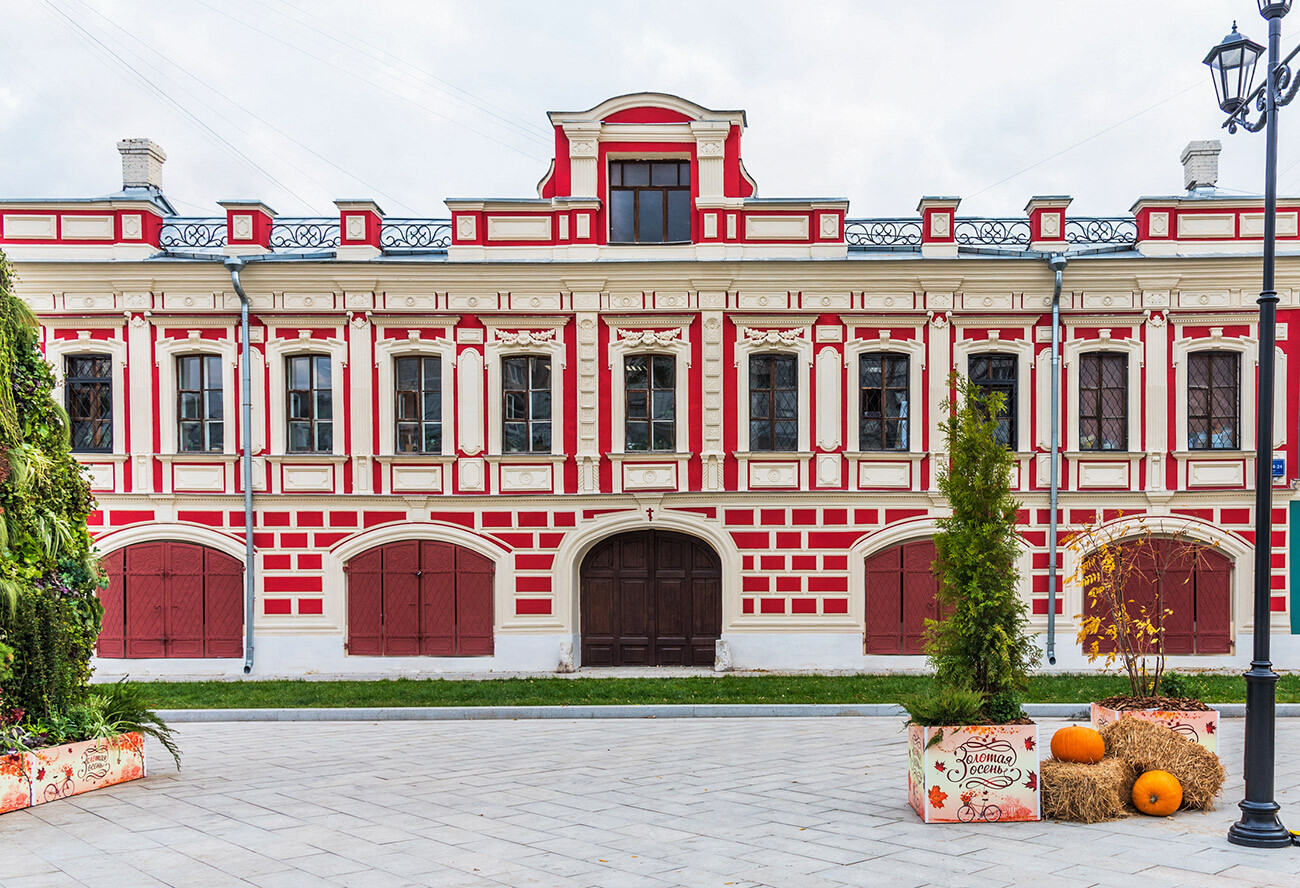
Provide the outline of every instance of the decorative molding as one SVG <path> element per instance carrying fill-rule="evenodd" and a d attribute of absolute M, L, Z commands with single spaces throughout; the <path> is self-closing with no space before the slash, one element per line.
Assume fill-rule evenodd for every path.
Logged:
<path fill-rule="evenodd" d="M 523 347 L 550 342 L 555 339 L 556 333 L 555 329 L 543 330 L 520 330 L 513 332 L 497 329 L 493 329 L 493 341 Z"/>

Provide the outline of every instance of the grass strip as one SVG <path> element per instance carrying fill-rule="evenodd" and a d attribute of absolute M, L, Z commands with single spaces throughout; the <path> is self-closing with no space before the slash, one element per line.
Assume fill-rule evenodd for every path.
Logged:
<path fill-rule="evenodd" d="M 893 703 L 930 691 L 931 679 L 925 675 L 793 676 L 723 676 L 674 678 L 510 678 L 475 680 L 419 679 L 311 681 L 295 680 L 256 680 L 141 683 L 152 706 L 165 709 L 559 705 L 674 704 L 873 703 Z M 1084 703 L 1129 691 L 1123 677 L 1092 674 L 1059 674 L 1033 676 L 1024 698 L 1025 702 Z M 1240 676 L 1198 675 L 1205 703 L 1244 702 L 1244 681 Z M 1283 676 L 1277 690 L 1278 702 L 1300 702 L 1300 675 Z"/>

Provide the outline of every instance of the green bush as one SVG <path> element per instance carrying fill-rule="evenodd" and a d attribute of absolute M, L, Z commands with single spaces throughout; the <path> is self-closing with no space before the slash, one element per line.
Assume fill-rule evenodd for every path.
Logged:
<path fill-rule="evenodd" d="M 928 726 L 955 726 L 985 723 L 984 707 L 985 703 L 983 695 L 970 689 L 956 686 L 944 686 L 927 693 L 905 699 L 902 704 L 909 715 L 912 723 Z"/>

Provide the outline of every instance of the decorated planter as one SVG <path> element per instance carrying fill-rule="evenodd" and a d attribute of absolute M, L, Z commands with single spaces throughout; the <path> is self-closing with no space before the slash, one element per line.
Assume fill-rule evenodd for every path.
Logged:
<path fill-rule="evenodd" d="M 130 733 L 107 739 L 97 739 L 7 755 L 0 758 L 0 813 L 60 799 L 145 776 L 144 742 L 140 734 Z"/>
<path fill-rule="evenodd" d="M 1094 727 L 1098 730 L 1124 716 L 1137 718 L 1166 726 L 1217 754 L 1217 743 L 1219 716 L 1217 711 L 1182 710 L 1178 711 L 1153 709 L 1129 710 L 1114 710 L 1094 702 L 1091 706 L 1091 720 Z"/>
<path fill-rule="evenodd" d="M 929 726 L 909 725 L 909 802 L 926 823 L 961 822 L 1037 821 L 1041 819 L 1041 802 L 1038 776 L 1039 764 L 1037 725 Z"/>

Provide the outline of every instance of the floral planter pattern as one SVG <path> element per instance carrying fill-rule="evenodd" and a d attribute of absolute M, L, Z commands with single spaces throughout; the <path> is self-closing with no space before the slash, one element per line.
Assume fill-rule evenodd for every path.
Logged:
<path fill-rule="evenodd" d="M 1041 819 L 1041 802 L 1038 776 L 1039 762 L 1037 725 L 1016 725 L 926 727 L 909 724 L 909 802 L 926 823 L 955 822 L 1037 821 Z"/>
<path fill-rule="evenodd" d="M 111 738 L 85 741 L 0 757 L 0 813 L 49 802 L 145 776 L 144 738 L 134 732 Z"/>
<path fill-rule="evenodd" d="M 1217 754 L 1217 741 L 1219 721 L 1219 713 L 1213 710 L 1205 711 L 1171 711 L 1154 709 L 1117 711 L 1092 702 L 1091 707 L 1091 720 L 1094 727 L 1098 730 L 1124 716 L 1129 716 L 1164 725 Z"/>

